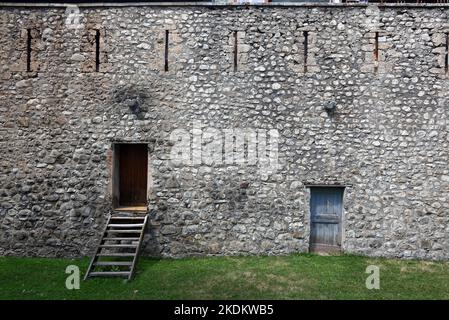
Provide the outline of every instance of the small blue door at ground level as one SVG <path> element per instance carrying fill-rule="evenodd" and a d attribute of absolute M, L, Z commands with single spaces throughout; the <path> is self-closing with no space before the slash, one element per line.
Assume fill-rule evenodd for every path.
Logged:
<path fill-rule="evenodd" d="M 341 247 L 343 197 L 344 189 L 343 187 L 310 187 L 311 195 L 310 202 L 311 218 L 310 251 L 339 251 Z"/>

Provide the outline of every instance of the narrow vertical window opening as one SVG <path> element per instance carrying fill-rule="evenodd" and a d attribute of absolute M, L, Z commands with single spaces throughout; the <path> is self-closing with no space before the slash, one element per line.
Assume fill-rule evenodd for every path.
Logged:
<path fill-rule="evenodd" d="M 99 72 L 100 66 L 100 30 L 94 30 L 96 31 L 95 38 L 95 46 L 96 44 L 95 53 L 95 68 L 96 72 Z"/>
<path fill-rule="evenodd" d="M 308 69 L 308 50 L 309 32 L 307 31 L 303 31 L 304 43 L 303 42 L 304 48 L 304 62 L 303 60 L 304 68 L 304 73 L 307 73 Z"/>
<path fill-rule="evenodd" d="M 238 69 L 238 31 L 234 31 L 234 61 L 233 65 L 234 71 L 235 73 Z"/>
<path fill-rule="evenodd" d="M 26 57 L 27 59 L 26 64 L 27 72 L 31 72 L 31 60 L 32 48 L 31 43 L 32 45 L 32 40 L 31 29 L 27 29 L 27 53 Z"/>
<path fill-rule="evenodd" d="M 375 36 L 374 51 L 374 61 L 375 59 L 374 70 L 376 74 L 378 71 L 379 53 L 379 32 L 375 32 Z"/>
<path fill-rule="evenodd" d="M 167 72 L 169 69 L 168 65 L 168 61 L 169 39 L 169 30 L 166 30 L 165 33 L 165 44 L 164 61 L 164 70 Z"/>
<path fill-rule="evenodd" d="M 448 74 L 449 70 L 449 33 L 448 31 L 445 35 L 445 74 Z"/>

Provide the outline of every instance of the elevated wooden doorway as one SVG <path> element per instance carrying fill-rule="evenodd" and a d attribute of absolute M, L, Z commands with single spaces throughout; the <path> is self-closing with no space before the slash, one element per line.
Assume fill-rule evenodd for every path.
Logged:
<path fill-rule="evenodd" d="M 124 143 L 122 144 L 116 144 L 114 152 L 115 158 L 114 189 L 115 193 L 114 200 L 114 206 L 117 211 L 146 211 L 147 207 L 148 166 L 148 148 L 146 144 L 138 143 Z"/>

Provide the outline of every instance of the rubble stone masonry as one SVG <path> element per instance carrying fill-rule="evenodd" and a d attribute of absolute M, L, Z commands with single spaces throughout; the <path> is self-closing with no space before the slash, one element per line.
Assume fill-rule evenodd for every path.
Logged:
<path fill-rule="evenodd" d="M 404 258 L 449 259 L 449 118 L 448 53 L 449 7 L 444 5 L 421 6 L 401 5 L 312 5 L 268 6 L 168 5 L 80 6 L 74 13 L 62 6 L 19 6 L 0 4 L 0 255 L 77 257 L 90 254 L 97 243 L 112 207 L 113 143 L 144 142 L 149 146 L 151 184 L 148 192 L 150 221 L 144 242 L 146 255 L 173 257 L 196 255 L 279 254 L 308 251 L 310 230 L 309 185 L 345 185 L 342 250 L 349 253 Z M 208 127 L 220 132 L 243 129 L 258 132 L 278 132 L 277 169 L 268 171 L 253 163 L 206 162 L 174 163 L 170 158 L 175 130 L 205 132 Z M 337 108 L 327 113 L 324 106 L 332 102 Z M 202 145 L 209 143 L 204 135 Z"/>

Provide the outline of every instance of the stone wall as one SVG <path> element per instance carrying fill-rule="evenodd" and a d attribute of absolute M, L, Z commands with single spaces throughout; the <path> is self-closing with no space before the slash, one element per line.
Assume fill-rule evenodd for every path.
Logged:
<path fill-rule="evenodd" d="M 80 23 L 74 23 L 63 7 L 0 7 L 0 255 L 41 256 L 79 256 L 89 254 L 97 242 L 111 208 L 111 174 L 112 145 L 116 142 L 145 142 L 149 144 L 151 184 L 149 199 L 150 224 L 145 240 L 145 252 L 150 255 L 172 256 L 226 254 L 281 254 L 307 251 L 309 240 L 309 184 L 345 184 L 343 250 L 350 253 L 406 258 L 449 259 L 449 172 L 447 39 L 449 7 L 367 6 L 171 6 L 80 7 Z M 211 127 L 219 131 L 244 129 L 279 132 L 277 170 L 264 170 L 256 163 L 207 163 L 207 156 L 199 163 L 177 164 L 170 160 L 174 131 L 185 130 L 193 134 Z M 95 72 L 95 38 L 97 29 L 100 35 L 100 64 Z M 169 31 L 168 72 L 164 60 L 166 30 Z M 322 107 L 335 101 L 336 111 L 328 114 Z M 238 58 L 235 66 L 233 34 L 237 34 Z M 31 56 L 27 55 L 28 29 L 31 35 Z"/>

